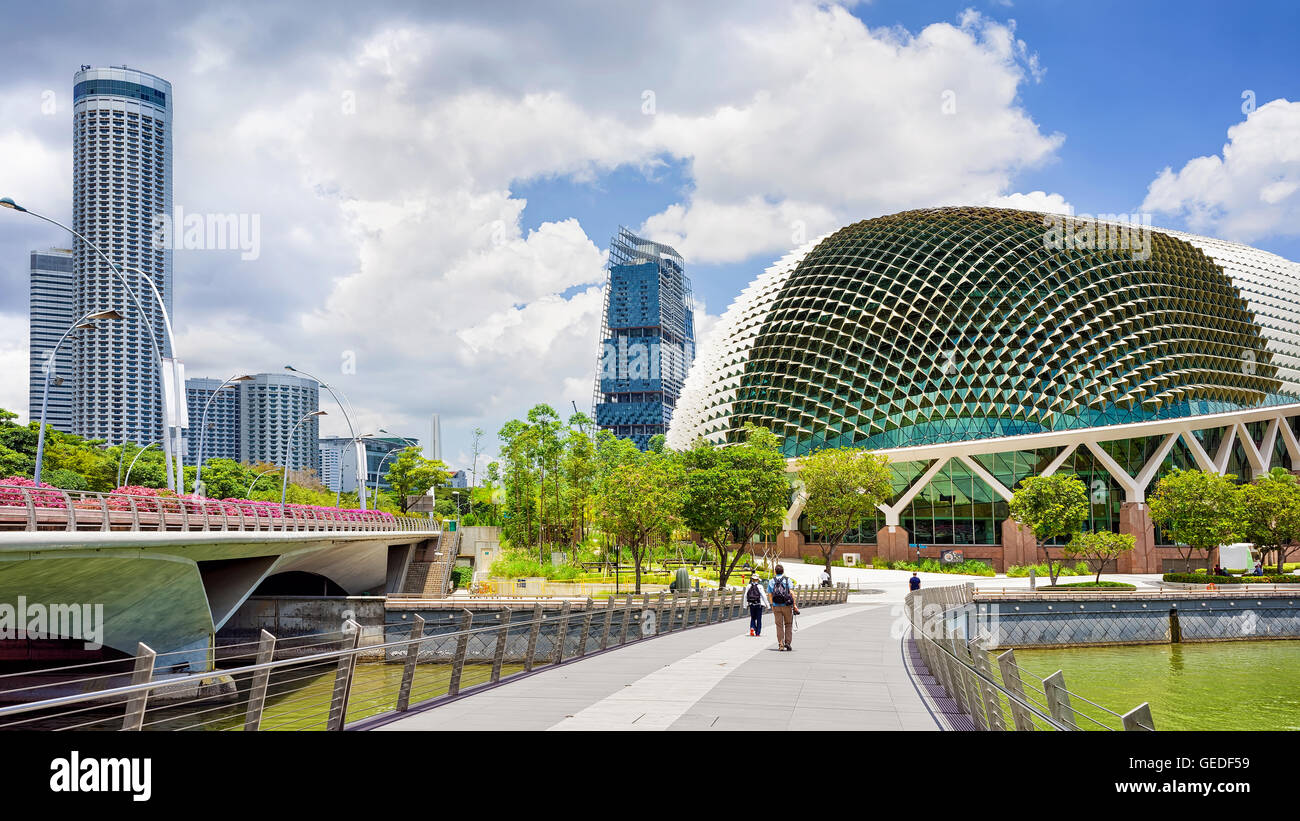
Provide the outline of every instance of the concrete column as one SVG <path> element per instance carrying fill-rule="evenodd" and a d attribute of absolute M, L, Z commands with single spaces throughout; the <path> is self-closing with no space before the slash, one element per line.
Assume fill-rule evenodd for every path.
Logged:
<path fill-rule="evenodd" d="M 915 558 L 908 549 L 909 533 L 900 525 L 887 525 L 879 530 L 877 534 L 877 555 L 888 561 L 911 561 Z"/>
<path fill-rule="evenodd" d="M 1151 520 L 1149 508 L 1145 503 L 1135 502 L 1123 502 L 1120 509 L 1120 533 L 1133 535 L 1135 539 L 1135 550 L 1119 556 L 1117 569 L 1119 573 L 1158 573 L 1161 569 L 1161 561 L 1155 548 L 1154 526 Z"/>
<path fill-rule="evenodd" d="M 1039 559 L 1037 547 L 1037 541 L 1032 530 L 1013 519 L 1009 518 L 1002 522 L 1001 528 L 1002 538 L 1002 566 L 994 568 L 1000 572 L 1005 572 L 1011 565 L 1026 565 L 1036 563 Z"/>

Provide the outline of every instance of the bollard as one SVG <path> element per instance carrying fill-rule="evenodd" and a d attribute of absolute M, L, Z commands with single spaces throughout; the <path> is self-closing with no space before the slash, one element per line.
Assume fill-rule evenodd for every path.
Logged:
<path fill-rule="evenodd" d="M 244 731 L 258 731 L 264 707 L 266 694 L 269 682 L 270 670 L 255 671 L 251 679 L 244 727 Z M 276 641 L 275 636 L 263 629 L 260 634 L 255 664 L 267 664 L 272 660 Z"/>
<path fill-rule="evenodd" d="M 1068 691 L 1065 685 L 1063 671 L 1059 670 L 1043 680 L 1046 699 L 1051 715 L 1059 722 L 1071 730 L 1079 730 L 1075 722 Z"/>
<path fill-rule="evenodd" d="M 127 731 L 140 731 L 142 727 L 149 694 L 147 689 L 128 696 L 122 730 Z M 138 643 L 131 681 L 132 685 L 144 684 L 152 681 L 153 668 L 157 653 L 143 643 Z"/>
<path fill-rule="evenodd" d="M 501 613 L 502 624 L 498 631 L 496 645 L 494 649 L 493 663 L 491 677 L 491 682 L 496 683 L 500 681 L 505 652 L 507 647 L 509 635 L 509 627 L 512 616 L 512 610 L 507 607 Z"/>
<path fill-rule="evenodd" d="M 1015 663 L 1014 649 L 1009 649 L 997 657 L 1004 687 L 1016 698 L 1009 699 L 1013 719 L 1014 727 L 1017 731 L 1032 731 L 1036 729 L 1031 711 L 1016 699 L 1026 700 L 1019 670 Z"/>
<path fill-rule="evenodd" d="M 543 609 L 540 600 L 535 605 L 526 652 L 525 663 L 525 672 L 529 672 L 533 669 L 536 649 L 539 633 L 543 616 Z"/>
<path fill-rule="evenodd" d="M 354 651 L 340 657 L 337 664 L 333 691 L 326 726 L 327 731 L 341 731 L 346 721 L 346 714 L 356 660 L 355 651 L 359 644 L 361 630 L 359 623 L 349 619 L 344 624 L 343 632 L 351 637 L 344 639 L 344 649 Z"/>
<path fill-rule="evenodd" d="M 461 619 L 450 681 L 448 688 L 448 696 L 458 695 L 460 688 L 460 684 L 467 652 L 469 636 L 468 632 L 472 627 L 472 620 L 473 614 L 469 609 L 464 609 Z"/>

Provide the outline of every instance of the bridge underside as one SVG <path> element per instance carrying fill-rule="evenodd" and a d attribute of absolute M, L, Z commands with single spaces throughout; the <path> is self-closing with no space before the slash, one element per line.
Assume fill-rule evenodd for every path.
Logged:
<path fill-rule="evenodd" d="M 246 533 L 151 534 L 145 533 L 117 534 L 39 532 L 0 536 L 0 602 L 18 608 L 20 596 L 29 605 L 102 605 L 102 645 L 132 655 L 141 641 L 159 653 L 159 668 L 181 665 L 200 670 L 210 667 L 209 651 L 216 633 L 255 590 L 270 577 L 291 573 L 323 577 L 350 595 L 382 595 L 400 590 L 412 555 L 420 544 L 438 536 L 431 533 L 291 533 L 255 540 Z"/>

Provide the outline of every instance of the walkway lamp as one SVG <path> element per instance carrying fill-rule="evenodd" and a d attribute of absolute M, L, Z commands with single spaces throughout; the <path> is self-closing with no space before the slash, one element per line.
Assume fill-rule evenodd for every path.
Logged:
<path fill-rule="evenodd" d="M 286 505 L 287 482 L 290 469 L 293 440 L 299 427 L 310 418 L 328 415 L 322 409 L 305 413 L 294 425 L 286 443 L 286 451 L 282 482 L 281 518 L 283 518 Z"/>
<path fill-rule="evenodd" d="M 332 386 L 315 376 L 290 365 L 285 365 L 284 369 L 311 379 L 315 381 L 322 387 L 326 389 L 335 400 L 344 416 L 349 431 L 349 435 L 354 443 L 354 451 L 358 440 L 347 409 L 345 405 L 346 397 L 340 400 L 339 395 Z M 364 451 L 358 456 L 357 463 L 360 510 L 366 510 L 366 483 L 363 471 Z"/>
<path fill-rule="evenodd" d="M 94 330 L 97 326 L 91 321 L 100 319 L 119 320 L 124 317 L 114 309 L 102 309 L 88 313 L 70 327 L 60 338 L 48 355 L 48 360 L 45 366 L 45 377 L 42 392 L 41 412 L 35 461 L 34 479 L 36 486 L 40 486 L 43 461 L 43 450 L 45 437 L 49 389 L 55 374 L 58 350 L 66 339 L 76 330 Z"/>
<path fill-rule="evenodd" d="M 123 485 L 119 486 L 129 486 L 129 479 L 131 471 L 142 454 L 150 448 L 160 443 L 158 441 L 154 441 L 139 450 L 135 455 L 132 461 L 128 467 Z"/>
<path fill-rule="evenodd" d="M 138 312 L 147 331 L 158 364 L 159 386 L 163 411 L 162 426 L 163 436 L 162 443 L 167 466 L 167 480 L 169 489 L 176 490 L 178 486 L 173 474 L 172 444 L 167 415 L 167 397 L 163 358 L 154 327 L 138 298 L 119 267 L 96 245 L 74 229 L 58 221 L 17 204 L 10 197 L 0 198 L 0 207 L 25 213 L 63 229 L 82 241 L 105 262 L 121 284 L 125 292 Z M 152 278 L 137 269 L 130 269 L 147 282 L 162 312 L 170 351 L 173 358 L 172 381 L 177 391 L 183 391 L 183 385 L 176 385 L 175 346 L 168 313 L 164 302 Z"/>
<path fill-rule="evenodd" d="M 237 388 L 237 383 L 253 380 L 252 376 L 244 374 L 230 377 L 215 389 L 205 404 L 202 413 L 200 426 L 195 483 L 195 492 L 199 493 L 203 464 L 204 439 L 207 427 L 207 416 L 209 408 L 221 390 Z"/>

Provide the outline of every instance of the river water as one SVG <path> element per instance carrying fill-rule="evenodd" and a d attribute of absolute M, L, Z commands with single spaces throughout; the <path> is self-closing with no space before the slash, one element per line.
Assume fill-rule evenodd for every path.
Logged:
<path fill-rule="evenodd" d="M 1041 678 L 1062 669 L 1067 689 L 1122 715 L 1144 701 L 1149 702 L 1157 730 L 1300 730 L 1300 640 L 1274 640 L 1053 649 L 1016 649 L 1017 665 Z M 1076 700 L 1073 707 L 1117 728 L 1117 719 Z M 1081 729 L 1098 729 L 1091 721 L 1079 720 Z"/>

